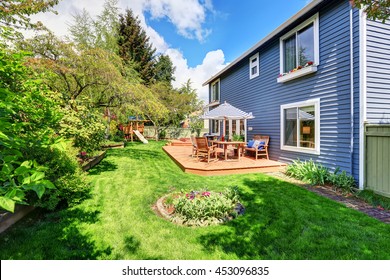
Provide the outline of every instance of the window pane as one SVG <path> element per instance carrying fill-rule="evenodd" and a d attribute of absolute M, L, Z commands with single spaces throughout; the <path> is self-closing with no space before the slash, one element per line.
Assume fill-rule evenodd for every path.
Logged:
<path fill-rule="evenodd" d="M 314 29 L 313 24 L 310 24 L 310 25 L 298 32 L 298 38 L 297 36 L 298 46 L 298 57 L 299 65 L 303 66 L 309 61 L 314 61 Z"/>
<path fill-rule="evenodd" d="M 211 132 L 214 133 L 219 134 L 219 120 L 212 120 L 211 123 Z"/>
<path fill-rule="evenodd" d="M 219 100 L 219 82 L 217 82 L 213 84 L 212 87 L 212 100 L 210 101 L 214 101 Z"/>
<path fill-rule="evenodd" d="M 293 69 L 297 67 L 296 62 L 296 38 L 295 33 L 294 35 L 285 40 L 284 39 L 283 45 L 284 43 L 284 72 L 288 72 Z"/>
<path fill-rule="evenodd" d="M 297 108 L 292 108 L 290 109 L 285 109 L 284 112 L 285 123 L 284 132 L 285 139 L 284 140 L 284 144 L 290 146 L 297 146 Z"/>
<path fill-rule="evenodd" d="M 253 67 L 252 68 L 252 72 L 251 70 L 252 74 L 253 75 L 257 74 L 257 66 Z"/>
<path fill-rule="evenodd" d="M 299 110 L 300 132 L 300 146 L 302 147 L 311 148 L 315 148 L 315 107 L 313 106 L 309 106 L 305 107 L 300 107 Z"/>

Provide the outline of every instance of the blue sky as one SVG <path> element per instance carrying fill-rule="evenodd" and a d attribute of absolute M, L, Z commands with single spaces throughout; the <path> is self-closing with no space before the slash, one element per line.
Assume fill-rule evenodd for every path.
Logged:
<path fill-rule="evenodd" d="M 279 0 L 275 1 L 257 0 L 124 0 L 117 0 L 120 13 L 124 13 L 126 8 L 131 8 L 138 17 L 150 40 L 159 53 L 169 55 L 176 69 L 174 86 L 179 87 L 189 79 L 191 79 L 193 88 L 197 90 L 199 97 L 206 101 L 208 93 L 207 87 L 203 87 L 202 83 L 208 79 L 247 50 L 304 7 L 311 0 Z M 93 18 L 100 13 L 105 0 L 62 0 L 55 8 L 59 15 L 47 13 L 34 16 L 32 20 L 40 20 L 50 29 L 60 36 L 68 35 L 68 26 L 72 21 L 72 15 L 80 12 L 85 8 Z"/>
<path fill-rule="evenodd" d="M 150 13 L 145 13 L 147 23 L 161 35 L 162 35 L 172 48 L 180 49 L 187 60 L 190 67 L 194 67 L 200 64 L 208 51 L 222 49 L 225 55 L 226 62 L 232 61 L 267 35 L 305 6 L 308 0 L 280 0 L 276 1 L 254 0 L 214 0 L 212 2 L 214 11 L 208 11 L 206 19 L 203 25 L 204 29 L 210 30 L 210 34 L 202 40 L 192 39 L 186 38 L 177 33 L 176 28 L 172 23 L 166 20 L 155 20 L 151 18 Z"/>

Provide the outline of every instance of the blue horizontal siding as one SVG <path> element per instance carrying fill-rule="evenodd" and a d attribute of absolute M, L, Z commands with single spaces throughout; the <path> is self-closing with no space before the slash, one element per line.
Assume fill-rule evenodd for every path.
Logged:
<path fill-rule="evenodd" d="M 350 7 L 347 1 L 331 1 L 328 5 L 321 8 L 319 12 L 320 40 L 320 64 L 316 73 L 312 74 L 281 84 L 276 81 L 279 71 L 279 37 L 275 38 L 248 56 L 221 76 L 221 101 L 226 101 L 247 112 L 252 112 L 256 119 L 248 120 L 248 126 L 254 129 L 248 133 L 249 138 L 256 134 L 270 135 L 270 155 L 271 159 L 289 163 L 298 158 L 302 160 L 312 159 L 330 168 L 339 167 L 351 174 L 351 161 L 358 162 L 358 140 L 359 133 L 357 124 L 354 130 L 355 140 L 354 155 L 352 160 L 350 155 L 351 141 L 351 112 L 350 37 L 350 26 L 349 15 Z M 321 155 L 314 155 L 280 150 L 280 105 L 304 101 L 314 98 L 320 98 Z M 259 63 L 260 75 L 253 79 L 249 79 L 249 57 L 259 51 Z M 354 109 L 356 113 L 354 119 L 355 123 L 359 124 L 359 98 L 359 88 L 354 91 Z M 355 79 L 354 85 L 358 87 L 359 83 L 358 58 L 356 58 L 354 75 Z M 359 40 L 355 38 L 354 57 L 359 57 Z M 358 11 L 354 11 L 354 26 L 358 27 Z M 357 177 L 359 165 L 352 167 L 352 173 Z M 354 33 L 357 37 L 359 32 L 355 29 Z"/>
<path fill-rule="evenodd" d="M 367 106 L 367 121 L 370 123 L 390 123 L 390 44 L 390 23 L 383 23 L 372 21 L 367 21 Z"/>

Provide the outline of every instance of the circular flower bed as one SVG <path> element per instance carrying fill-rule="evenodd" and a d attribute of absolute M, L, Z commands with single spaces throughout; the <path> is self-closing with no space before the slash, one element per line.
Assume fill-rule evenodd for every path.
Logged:
<path fill-rule="evenodd" d="M 239 196 L 236 188 L 228 188 L 223 192 L 200 191 L 180 192 L 172 193 L 160 199 L 156 206 L 161 214 L 165 217 L 176 223 L 191 226 L 204 226 L 222 223 L 237 217 L 239 215 L 243 214 L 245 209 L 239 200 Z"/>

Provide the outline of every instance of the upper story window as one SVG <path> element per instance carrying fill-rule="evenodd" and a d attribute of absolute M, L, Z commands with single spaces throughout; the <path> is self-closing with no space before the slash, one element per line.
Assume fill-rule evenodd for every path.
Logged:
<path fill-rule="evenodd" d="M 220 99 L 220 79 L 217 80 L 211 84 L 211 95 L 210 102 L 219 101 Z"/>
<path fill-rule="evenodd" d="M 250 79 L 254 78 L 258 76 L 259 76 L 259 55 L 258 53 L 250 57 L 249 64 L 249 74 Z"/>
<path fill-rule="evenodd" d="M 316 71 L 319 63 L 319 33 L 318 29 L 319 25 L 318 20 L 318 13 L 303 23 L 280 38 L 280 76 L 277 82 L 282 82 L 308 74 Z"/>

